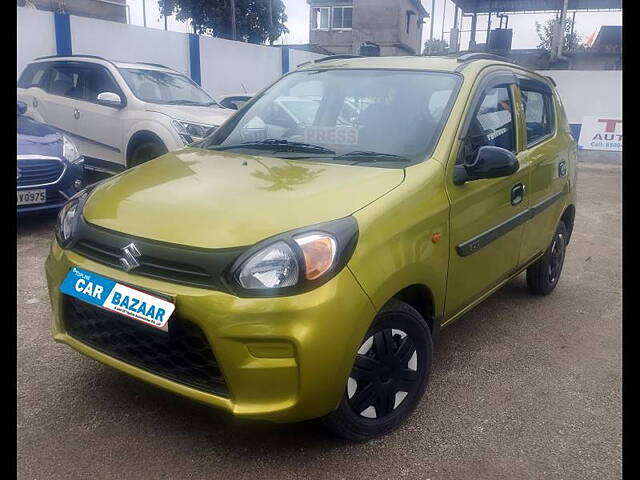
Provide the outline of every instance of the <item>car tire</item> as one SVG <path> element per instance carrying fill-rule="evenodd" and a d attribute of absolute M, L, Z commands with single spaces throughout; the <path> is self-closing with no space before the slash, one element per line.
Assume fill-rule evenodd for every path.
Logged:
<path fill-rule="evenodd" d="M 559 280 L 565 257 L 568 234 L 565 224 L 561 220 L 554 235 L 550 245 L 544 255 L 528 268 L 526 273 L 527 285 L 530 292 L 537 295 L 548 295 L 554 290 Z"/>
<path fill-rule="evenodd" d="M 393 299 L 376 316 L 359 349 L 343 396 L 337 409 L 323 418 L 323 423 L 336 435 L 349 440 L 362 441 L 385 435 L 398 427 L 412 412 L 424 394 L 430 374 L 433 348 L 430 331 L 424 319 L 414 308 L 404 302 Z"/>
<path fill-rule="evenodd" d="M 135 146 L 137 147 L 133 149 L 129 163 L 129 168 L 139 165 L 168 152 L 168 150 L 164 144 L 156 141 L 145 141 Z"/>

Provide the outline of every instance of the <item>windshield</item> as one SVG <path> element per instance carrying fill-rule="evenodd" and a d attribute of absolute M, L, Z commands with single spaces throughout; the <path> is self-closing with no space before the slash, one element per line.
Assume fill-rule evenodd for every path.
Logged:
<path fill-rule="evenodd" d="M 126 82 L 137 98 L 144 101 L 153 103 L 202 106 L 214 106 L 218 104 L 203 90 L 186 77 L 182 75 L 154 70 L 141 69 L 121 68 L 120 71 Z"/>
<path fill-rule="evenodd" d="M 430 154 L 448 116 L 460 82 L 458 74 L 394 70 L 367 70 L 341 69 L 295 72 L 283 78 L 216 132 L 198 145 L 205 148 L 236 151 L 249 154 L 270 155 L 286 158 L 309 158 L 346 163 L 383 162 L 387 166 L 403 166 L 423 160 Z"/>

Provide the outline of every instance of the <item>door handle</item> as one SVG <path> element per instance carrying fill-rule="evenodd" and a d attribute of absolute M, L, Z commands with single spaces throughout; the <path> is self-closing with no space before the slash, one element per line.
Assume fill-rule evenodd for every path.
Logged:
<path fill-rule="evenodd" d="M 76 120 L 80 118 L 80 111 L 76 108 L 74 108 L 74 117 Z"/>
<path fill-rule="evenodd" d="M 37 108 L 38 104 L 38 101 L 36 97 L 34 97 L 32 103 L 33 107 L 36 108 Z"/>
<path fill-rule="evenodd" d="M 525 190 L 525 186 L 523 184 L 519 183 L 515 185 L 514 185 L 511 190 L 511 204 L 515 206 L 519 204 L 523 199 Z"/>

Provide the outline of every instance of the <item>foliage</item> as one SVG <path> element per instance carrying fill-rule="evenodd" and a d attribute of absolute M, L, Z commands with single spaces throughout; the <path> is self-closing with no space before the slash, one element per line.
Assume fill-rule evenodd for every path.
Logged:
<path fill-rule="evenodd" d="M 550 52 L 551 48 L 554 30 L 559 23 L 561 19 L 551 19 L 542 24 L 536 21 L 536 33 L 539 35 L 540 43 L 537 48 Z M 581 45 L 581 37 L 575 32 L 571 33 L 573 21 L 566 19 L 564 25 L 563 52 L 569 52 L 578 49 Z"/>
<path fill-rule="evenodd" d="M 236 40 L 254 43 L 273 42 L 283 34 L 290 32 L 285 25 L 287 18 L 285 12 L 285 6 L 282 0 L 235 0 L 236 30 Z M 194 27 L 194 32 L 200 34 L 206 34 L 228 39 L 232 39 L 231 0 L 158 0 L 160 11 L 163 15 L 175 15 L 177 20 L 182 21 L 191 20 Z M 269 18 L 270 2 L 272 17 Z"/>
<path fill-rule="evenodd" d="M 443 40 L 433 38 L 433 40 L 427 40 L 424 45 L 423 55 L 436 54 L 447 54 L 449 46 L 447 42 Z M 428 49 L 431 45 L 431 51 Z"/>

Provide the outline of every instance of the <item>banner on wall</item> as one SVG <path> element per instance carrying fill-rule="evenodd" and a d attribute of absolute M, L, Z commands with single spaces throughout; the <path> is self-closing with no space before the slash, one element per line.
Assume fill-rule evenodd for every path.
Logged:
<path fill-rule="evenodd" d="M 615 151 L 622 151 L 622 119 L 608 116 L 587 116 L 583 118 L 578 144 L 579 149 L 592 150 Z"/>

